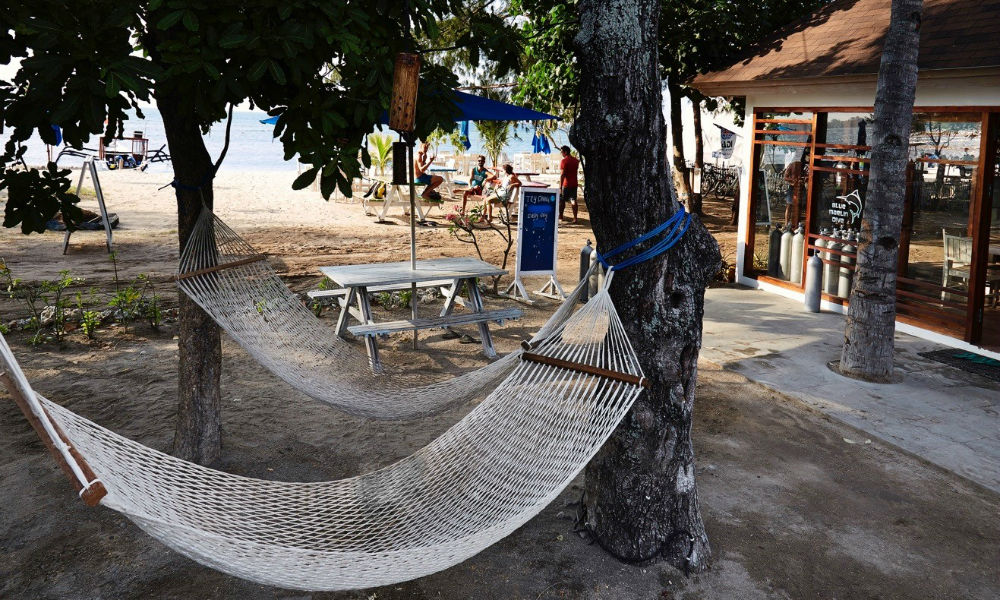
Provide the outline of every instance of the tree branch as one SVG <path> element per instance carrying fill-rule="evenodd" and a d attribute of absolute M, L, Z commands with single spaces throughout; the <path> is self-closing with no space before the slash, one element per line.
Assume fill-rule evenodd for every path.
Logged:
<path fill-rule="evenodd" d="M 224 146 L 214 166 L 213 173 L 217 172 L 227 153 L 230 143 L 231 129 L 233 117 L 233 110 L 234 108 L 232 103 L 229 104 L 228 115 L 225 135 Z"/>

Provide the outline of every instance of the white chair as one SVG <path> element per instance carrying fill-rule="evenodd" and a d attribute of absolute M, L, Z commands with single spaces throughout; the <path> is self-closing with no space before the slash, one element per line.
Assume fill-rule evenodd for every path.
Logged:
<path fill-rule="evenodd" d="M 946 229 L 942 229 L 943 240 L 944 260 L 942 271 L 942 287 L 949 288 L 956 282 L 968 290 L 971 271 L 973 239 L 968 237 L 949 235 Z M 943 289 L 941 293 L 941 298 L 944 302 L 954 295 Z"/>

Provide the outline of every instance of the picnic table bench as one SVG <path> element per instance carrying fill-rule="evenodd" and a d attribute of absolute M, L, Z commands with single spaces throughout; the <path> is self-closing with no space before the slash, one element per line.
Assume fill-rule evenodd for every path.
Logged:
<path fill-rule="evenodd" d="M 354 325 L 347 328 L 349 332 L 356 336 L 369 335 L 377 335 L 425 329 L 440 328 L 468 324 L 476 324 L 494 322 L 501 325 L 507 320 L 520 318 L 522 311 L 517 308 L 509 308 L 490 311 L 462 313 L 421 319 L 406 319 L 363 325 Z"/>

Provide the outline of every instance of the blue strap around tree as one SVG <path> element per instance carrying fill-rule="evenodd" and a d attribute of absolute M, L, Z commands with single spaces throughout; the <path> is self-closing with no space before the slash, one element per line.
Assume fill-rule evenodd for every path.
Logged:
<path fill-rule="evenodd" d="M 677 211 L 663 224 L 635 239 L 625 243 L 604 254 L 597 254 L 597 258 L 607 270 L 621 270 L 648 260 L 652 259 L 673 247 L 682 237 L 690 225 L 692 217 L 679 206 Z M 612 265 L 607 262 L 608 259 L 664 233 L 666 233 L 662 240 L 645 250 L 619 263 Z"/>

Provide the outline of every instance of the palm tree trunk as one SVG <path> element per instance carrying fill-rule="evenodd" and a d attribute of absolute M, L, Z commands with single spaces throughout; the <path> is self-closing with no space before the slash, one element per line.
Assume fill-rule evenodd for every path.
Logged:
<path fill-rule="evenodd" d="M 630 413 L 587 467 L 584 501 L 585 525 L 599 545 L 621 559 L 634 562 L 662 559 L 692 572 L 707 568 L 711 551 L 700 514 L 690 433 L 704 302 L 704 290 L 721 261 L 717 243 L 696 217 L 688 231 L 670 251 L 615 276 L 611 294 L 647 377 L 653 381 L 652 389 L 640 396 Z M 658 0 L 580 0 L 581 33 L 575 39 L 580 70 L 581 109 L 569 136 L 573 144 L 586 158 L 587 202 L 599 248 L 613 248 L 657 226 L 681 208 L 677 203 L 665 157 L 666 136 L 657 60 Z"/>
<path fill-rule="evenodd" d="M 879 72 L 875 105 L 871 176 L 863 212 L 854 285 L 850 296 L 845 338 L 840 364 L 841 373 L 871 381 L 888 381 L 892 379 L 893 367 L 897 259 L 904 204 L 909 137 L 918 73 L 917 63 L 922 0 L 893 0 L 889 29 L 885 40 Z"/>
<path fill-rule="evenodd" d="M 695 166 L 703 177 L 704 173 L 704 150 L 701 107 L 701 100 L 693 103 L 694 133 L 695 137 Z M 702 196 L 699 185 L 699 191 L 696 192 L 692 189 L 689 207 L 691 212 L 699 215 L 703 214 Z"/>
<path fill-rule="evenodd" d="M 684 152 L 683 135 L 682 104 L 681 100 L 682 96 L 680 86 L 672 81 L 668 81 L 670 113 L 673 167 L 676 175 L 674 179 L 679 186 L 679 190 L 689 212 L 696 213 L 692 210 L 691 201 L 692 203 L 689 175 Z"/>

